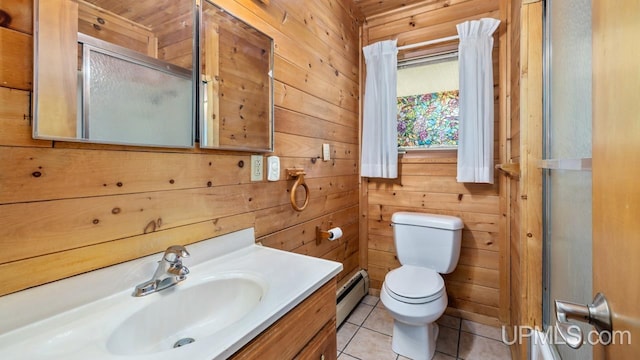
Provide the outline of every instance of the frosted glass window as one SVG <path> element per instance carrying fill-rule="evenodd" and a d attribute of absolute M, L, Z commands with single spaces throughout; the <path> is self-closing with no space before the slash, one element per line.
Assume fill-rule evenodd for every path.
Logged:
<path fill-rule="evenodd" d="M 438 148 L 456 148 L 458 144 L 458 114 L 459 108 L 458 61 L 456 57 L 447 56 L 447 58 L 418 60 L 411 64 L 400 64 L 398 70 L 397 94 L 398 108 L 397 114 L 398 128 L 398 147 L 403 149 Z"/>
<path fill-rule="evenodd" d="M 96 51 L 89 51 L 88 86 L 85 90 L 85 137 L 93 141 L 114 142 L 126 144 L 139 144 L 184 147 L 191 147 L 193 135 L 192 116 L 192 82 L 190 77 L 186 77 Z"/>
<path fill-rule="evenodd" d="M 458 146 L 459 112 L 459 90 L 453 90 L 410 96 L 398 97 L 398 146 L 407 149 L 413 148 L 448 147 L 454 147 Z"/>

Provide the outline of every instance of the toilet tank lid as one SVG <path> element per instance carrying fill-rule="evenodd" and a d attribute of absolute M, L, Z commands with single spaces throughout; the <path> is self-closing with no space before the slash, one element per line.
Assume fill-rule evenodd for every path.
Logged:
<path fill-rule="evenodd" d="M 435 214 L 431 214 L 407 212 L 397 212 L 392 215 L 392 224 L 401 224 L 427 227 L 451 230 L 455 230 L 462 229 L 464 225 L 460 218 L 453 216 Z"/>

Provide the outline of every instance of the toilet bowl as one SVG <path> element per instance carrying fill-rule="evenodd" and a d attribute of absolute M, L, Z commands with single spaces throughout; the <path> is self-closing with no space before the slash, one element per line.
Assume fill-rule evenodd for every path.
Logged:
<path fill-rule="evenodd" d="M 392 351 L 415 360 L 426 360 L 434 357 L 438 331 L 436 320 L 445 312 L 448 301 L 444 281 L 440 273 L 448 273 L 453 271 L 459 258 L 462 222 L 459 218 L 448 216 L 402 212 L 392 215 L 392 224 L 394 228 L 394 240 L 399 261 L 403 265 L 387 273 L 380 294 L 381 301 L 394 319 L 392 342 Z"/>
<path fill-rule="evenodd" d="M 392 348 L 394 352 L 415 360 L 422 360 L 431 359 L 435 352 L 438 329 L 435 322 L 446 310 L 448 300 L 443 280 L 441 276 L 433 270 L 409 265 L 405 265 L 388 273 L 382 287 L 380 297 L 385 307 L 394 319 L 394 325 L 392 341 Z"/>

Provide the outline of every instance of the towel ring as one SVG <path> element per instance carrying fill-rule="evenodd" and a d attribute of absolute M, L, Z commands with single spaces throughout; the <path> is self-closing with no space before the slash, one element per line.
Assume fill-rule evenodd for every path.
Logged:
<path fill-rule="evenodd" d="M 309 189 L 308 185 L 304 181 L 304 176 L 305 174 L 303 169 L 288 169 L 287 174 L 291 177 L 296 179 L 292 187 L 290 194 L 290 201 L 293 209 L 299 212 L 305 209 L 309 203 L 310 195 Z M 298 190 L 298 186 L 302 186 L 305 190 L 305 199 L 303 205 L 299 207 L 296 203 L 295 199 L 296 195 L 296 191 Z"/>

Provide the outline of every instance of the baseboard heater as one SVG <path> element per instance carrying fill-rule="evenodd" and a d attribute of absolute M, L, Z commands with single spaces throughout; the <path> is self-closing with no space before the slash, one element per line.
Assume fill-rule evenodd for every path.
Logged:
<path fill-rule="evenodd" d="M 369 278 L 367 272 L 364 270 L 360 270 L 345 283 L 337 292 L 337 311 L 336 320 L 337 326 L 340 326 L 346 318 L 359 303 L 364 296 L 368 294 L 369 288 Z"/>

